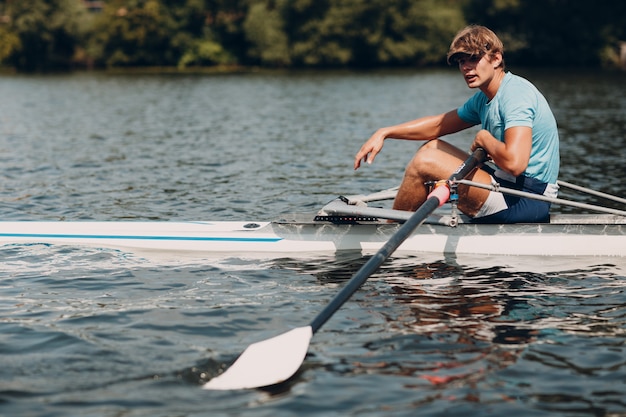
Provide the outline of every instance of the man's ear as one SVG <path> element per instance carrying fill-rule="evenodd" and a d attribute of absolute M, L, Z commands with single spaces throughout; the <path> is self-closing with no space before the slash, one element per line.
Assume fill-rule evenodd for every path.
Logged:
<path fill-rule="evenodd" d="M 498 52 L 494 54 L 493 54 L 491 62 L 494 68 L 501 66 L 502 62 L 502 54 Z"/>

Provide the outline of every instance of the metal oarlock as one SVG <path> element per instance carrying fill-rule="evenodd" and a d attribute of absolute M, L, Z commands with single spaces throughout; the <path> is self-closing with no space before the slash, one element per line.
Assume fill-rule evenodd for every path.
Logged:
<path fill-rule="evenodd" d="M 458 225 L 458 189 L 457 191 L 458 186 L 456 181 L 447 181 L 447 185 L 450 190 L 450 194 L 449 201 L 451 205 L 451 212 L 449 224 L 452 228 Z"/>
<path fill-rule="evenodd" d="M 437 181 L 429 181 L 424 183 L 428 188 L 429 195 L 432 191 L 441 186 L 446 186 L 450 191 L 450 195 L 448 201 L 451 206 L 451 212 L 449 220 L 446 224 L 452 227 L 457 226 L 459 222 L 458 199 L 457 185 L 456 181 L 446 180 L 441 180 Z"/>

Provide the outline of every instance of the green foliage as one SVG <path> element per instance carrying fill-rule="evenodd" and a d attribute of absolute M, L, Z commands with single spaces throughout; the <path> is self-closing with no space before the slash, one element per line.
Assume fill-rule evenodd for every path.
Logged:
<path fill-rule="evenodd" d="M 596 66 L 602 63 L 616 63 L 618 42 L 626 39 L 626 2 L 611 0 L 596 0 L 592 2 L 581 0 L 544 0 L 540 1 L 522 0 L 473 0 L 466 5 L 464 12 L 470 21 L 483 24 L 491 28 L 499 34 L 505 43 L 507 58 L 524 65 L 557 66 Z"/>
<path fill-rule="evenodd" d="M 20 39 L 15 33 L 9 30 L 5 27 L 0 26 L 0 63 L 13 55 L 17 55 L 22 48 L 22 46 Z"/>
<path fill-rule="evenodd" d="M 507 62 L 526 65 L 615 65 L 618 60 L 618 44 L 626 39 L 626 2 L 611 0 L 447 0 L 104 0 L 105 8 L 99 13 L 87 13 L 80 0 L 0 0 L 0 62 L 24 71 L 38 71 L 70 67 L 80 62 L 109 67 L 130 66 L 169 66 L 258 65 L 272 67 L 355 67 L 443 65 L 449 44 L 456 32 L 468 22 L 486 25 L 496 31 L 505 43 Z"/>
<path fill-rule="evenodd" d="M 17 69 L 24 71 L 38 71 L 46 69 L 56 69 L 69 67 L 76 50 L 83 38 L 82 29 L 80 23 L 85 12 L 84 8 L 77 2 L 73 0 L 21 0 L 19 1 L 3 2 L 2 6 L 4 23 L 0 32 L 1 39 L 8 43 L 2 47 L 2 59 Z"/>
<path fill-rule="evenodd" d="M 102 54 L 101 60 L 108 66 L 135 66 L 158 65 L 171 65 L 176 63 L 176 58 L 173 54 L 171 40 L 177 28 L 176 23 L 169 9 L 158 0 L 137 0 L 133 1 L 115 0 L 107 4 L 96 26 L 96 36 L 94 40 Z"/>
<path fill-rule="evenodd" d="M 248 56 L 260 63 L 275 66 L 285 66 L 291 63 L 288 47 L 288 39 L 284 29 L 284 21 L 279 9 L 275 8 L 271 8 L 269 4 L 261 2 L 251 5 L 243 25 L 245 35 L 251 46 L 248 52 Z"/>
<path fill-rule="evenodd" d="M 181 69 L 191 66 L 200 66 L 223 65 L 233 64 L 236 62 L 234 57 L 227 51 L 223 48 L 221 44 L 210 39 L 199 39 L 197 40 L 193 40 L 188 46 L 182 56 L 179 60 L 177 66 Z"/>
<path fill-rule="evenodd" d="M 341 65 L 362 66 L 397 65 L 428 65 L 442 62 L 450 42 L 456 31 L 464 25 L 464 20 L 459 7 L 451 7 L 448 1 L 424 0 L 355 0 L 314 2 L 305 0 L 299 0 L 285 13 L 286 19 L 290 24 L 286 26 L 291 43 L 292 62 L 302 66 L 326 66 Z"/>

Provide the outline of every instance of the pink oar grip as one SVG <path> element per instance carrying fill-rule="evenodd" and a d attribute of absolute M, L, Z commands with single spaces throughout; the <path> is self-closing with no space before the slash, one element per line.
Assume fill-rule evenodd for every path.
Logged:
<path fill-rule="evenodd" d="M 450 194 L 450 189 L 445 185 L 441 185 L 432 190 L 431 192 L 428 196 L 428 198 L 432 197 L 436 197 L 439 201 L 439 206 L 441 206 L 447 202 L 449 198 Z"/>

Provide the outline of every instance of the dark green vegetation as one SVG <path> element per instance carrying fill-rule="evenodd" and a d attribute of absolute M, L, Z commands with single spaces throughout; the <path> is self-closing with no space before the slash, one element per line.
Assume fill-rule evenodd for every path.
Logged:
<path fill-rule="evenodd" d="M 626 41 L 626 2 L 611 0 L 246 0 L 116 0 L 94 1 L 70 0 L 0 0 L 0 63 L 20 71 L 60 70 L 79 67 L 198 67 L 251 66 L 300 68 L 422 66 L 444 65 L 447 49 L 455 33 L 467 23 L 486 24 L 502 37 L 507 49 L 507 60 L 519 65 L 612 67 L 619 65 L 621 41 Z"/>

